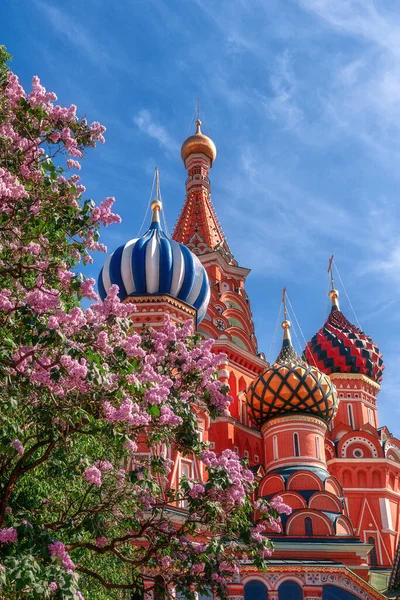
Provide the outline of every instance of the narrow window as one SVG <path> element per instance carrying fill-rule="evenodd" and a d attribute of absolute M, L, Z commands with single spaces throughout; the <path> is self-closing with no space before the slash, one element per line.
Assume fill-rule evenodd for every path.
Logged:
<path fill-rule="evenodd" d="M 317 436 L 315 439 L 316 449 L 316 455 L 317 459 L 321 459 L 320 448 L 320 440 Z"/>
<path fill-rule="evenodd" d="M 299 438 L 297 433 L 294 433 L 294 453 L 296 457 L 300 456 L 299 443 Z"/>
<path fill-rule="evenodd" d="M 306 517 L 305 520 L 305 535 L 308 536 L 313 536 L 313 527 L 312 520 L 310 517 Z"/>
<path fill-rule="evenodd" d="M 276 434 L 274 437 L 273 435 L 273 454 L 274 460 L 277 460 L 278 458 L 278 442 Z"/>
<path fill-rule="evenodd" d="M 352 405 L 350 404 L 348 404 L 348 418 L 349 424 L 353 429 L 354 427 L 353 410 Z"/>
<path fill-rule="evenodd" d="M 242 422 L 243 424 L 247 424 L 247 420 L 246 417 L 247 413 L 246 406 L 246 402 L 242 402 L 241 404 L 242 408 Z"/>
<path fill-rule="evenodd" d="M 372 566 L 376 566 L 378 565 L 378 561 L 374 537 L 370 536 L 372 537 L 368 537 L 368 543 L 373 545 L 373 547 L 369 554 L 370 565 Z"/>
<path fill-rule="evenodd" d="M 367 409 L 368 415 L 368 422 L 369 424 L 373 424 L 372 421 L 372 412 L 370 408 Z"/>

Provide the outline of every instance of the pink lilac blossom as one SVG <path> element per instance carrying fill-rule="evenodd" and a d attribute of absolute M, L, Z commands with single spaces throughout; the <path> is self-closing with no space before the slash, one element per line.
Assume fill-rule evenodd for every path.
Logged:
<path fill-rule="evenodd" d="M 125 442 L 125 446 L 130 454 L 134 454 L 138 449 L 137 443 L 129 439 Z"/>
<path fill-rule="evenodd" d="M 106 546 L 107 542 L 107 538 L 103 536 L 101 537 L 96 539 L 96 546 L 98 546 L 100 548 L 104 548 Z"/>
<path fill-rule="evenodd" d="M 270 529 L 273 531 L 277 533 L 280 533 L 282 530 L 281 523 L 280 525 L 280 520 L 279 516 L 276 520 L 274 517 L 270 517 L 267 522 Z"/>
<path fill-rule="evenodd" d="M 50 592 L 54 592 L 56 591 L 58 587 L 56 582 L 53 581 L 49 583 L 49 588 Z"/>
<path fill-rule="evenodd" d="M 180 425 L 183 423 L 183 419 L 179 416 L 174 413 L 168 406 L 162 406 L 160 410 L 161 414 L 159 418 L 159 422 L 162 424 L 174 426 Z"/>
<path fill-rule="evenodd" d="M 34 311 L 39 314 L 42 314 L 52 309 L 59 307 L 60 303 L 58 296 L 59 296 L 59 292 L 53 289 L 47 290 L 34 289 L 26 294 L 24 300 L 25 303 L 29 304 Z"/>
<path fill-rule="evenodd" d="M 117 214 L 111 212 L 111 208 L 115 201 L 115 198 L 111 197 L 107 197 L 104 201 L 102 201 L 98 207 L 94 208 L 92 213 L 91 218 L 92 223 L 102 223 L 104 227 L 114 223 L 121 223 L 121 217 Z"/>
<path fill-rule="evenodd" d="M 68 159 L 67 161 L 67 165 L 69 169 L 74 168 L 78 170 L 81 170 L 81 164 L 77 161 L 72 159 Z"/>
<path fill-rule="evenodd" d="M 202 572 L 203 572 L 205 565 L 202 561 L 201 563 L 196 563 L 196 564 L 192 566 L 191 571 L 194 574 L 198 574 Z"/>
<path fill-rule="evenodd" d="M 19 454 L 23 455 L 25 451 L 24 447 L 20 440 L 18 439 L 14 439 L 11 445 Z"/>
<path fill-rule="evenodd" d="M 11 311 L 15 306 L 15 304 L 14 303 L 10 301 L 11 291 L 7 289 L 3 289 L 1 290 L 0 291 L 0 310 L 7 312 Z"/>
<path fill-rule="evenodd" d="M 160 564 L 162 567 L 169 568 L 172 563 L 172 561 L 170 557 L 169 556 L 165 556 L 160 559 Z"/>
<path fill-rule="evenodd" d="M 67 570 L 71 570 L 73 571 L 76 567 L 69 555 L 66 549 L 64 544 L 61 542 L 53 542 L 48 546 L 51 556 L 60 558 L 63 566 Z"/>
<path fill-rule="evenodd" d="M 94 300 L 98 300 L 98 296 L 96 292 L 94 291 L 93 287 L 95 283 L 95 280 L 90 278 L 86 278 L 81 284 L 81 293 L 83 297 Z"/>
<path fill-rule="evenodd" d="M 190 488 L 189 495 L 190 497 L 195 499 L 196 498 L 200 495 L 204 493 L 205 489 L 203 485 L 201 484 L 195 483 L 191 489 Z"/>
<path fill-rule="evenodd" d="M 285 504 L 281 496 L 277 496 L 270 501 L 270 506 L 274 509 L 279 513 L 283 514 L 290 515 L 292 511 L 291 507 Z"/>
<path fill-rule="evenodd" d="M 87 467 L 84 472 L 83 475 L 84 478 L 87 482 L 99 487 L 102 485 L 101 475 L 101 471 L 95 466 L 91 466 L 93 467 Z"/>
<path fill-rule="evenodd" d="M 16 543 L 17 541 L 17 532 L 15 528 L 9 527 L 11 528 L 8 528 L 0 529 L 0 543 Z"/>
<path fill-rule="evenodd" d="M 95 465 L 100 471 L 105 472 L 113 470 L 114 467 L 110 461 L 102 460 L 95 462 Z"/>

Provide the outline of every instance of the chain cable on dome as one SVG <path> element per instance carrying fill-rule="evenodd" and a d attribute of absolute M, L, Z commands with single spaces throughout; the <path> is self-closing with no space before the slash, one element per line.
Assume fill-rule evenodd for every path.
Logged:
<path fill-rule="evenodd" d="M 147 207 L 143 220 L 139 229 L 136 237 L 139 237 L 142 230 L 147 219 L 147 217 L 150 207 L 152 201 L 154 188 L 156 181 L 158 181 L 158 175 L 157 177 L 158 170 L 156 166 L 154 175 L 150 194 L 149 199 L 147 205 Z"/>
<path fill-rule="evenodd" d="M 164 232 L 166 233 L 167 237 L 171 237 L 169 231 L 166 218 L 165 211 L 165 206 L 162 197 L 161 190 L 159 190 L 159 198 L 162 204 L 163 208 L 163 209 L 161 212 L 161 217 L 163 222 Z"/>
<path fill-rule="evenodd" d="M 333 261 L 333 264 L 335 268 L 340 281 L 342 287 L 344 291 L 348 302 L 351 309 L 353 313 L 358 326 L 361 331 L 363 329 L 362 328 L 354 308 L 352 304 L 346 289 L 335 261 Z"/>
<path fill-rule="evenodd" d="M 294 319 L 296 323 L 304 343 L 304 347 L 307 347 L 307 341 L 305 337 L 302 329 L 298 320 L 292 304 L 289 297 L 287 293 L 286 292 L 286 296 L 292 313 L 293 313 Z M 317 367 L 317 365 L 313 355 L 311 354 L 312 361 L 315 367 Z M 296 330 L 294 327 L 295 335 L 298 340 Z M 299 343 L 300 349 L 300 355 L 302 354 L 301 347 Z"/>
<path fill-rule="evenodd" d="M 191 133 L 193 129 L 194 122 L 200 118 L 199 113 L 200 115 L 200 100 L 198 99 L 196 103 L 196 105 L 191 118 L 187 132 L 188 137 Z"/>

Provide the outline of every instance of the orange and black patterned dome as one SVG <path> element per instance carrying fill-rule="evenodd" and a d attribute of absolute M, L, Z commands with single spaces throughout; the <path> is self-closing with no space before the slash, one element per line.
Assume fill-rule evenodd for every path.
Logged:
<path fill-rule="evenodd" d="M 259 427 L 272 418 L 296 413 L 309 414 L 320 418 L 329 423 L 336 413 L 338 402 L 336 389 L 329 377 L 315 367 L 308 364 L 299 357 L 292 345 L 289 331 L 290 323 L 285 320 L 282 324 L 284 331 L 284 338 L 281 351 L 274 364 L 267 369 L 253 381 L 247 392 L 248 413 L 252 421 Z"/>
<path fill-rule="evenodd" d="M 348 321 L 339 308 L 337 290 L 332 289 L 329 294 L 332 301 L 332 308 L 327 321 L 307 345 L 304 354 L 306 360 L 317 365 L 320 370 L 327 374 L 338 373 L 358 373 L 368 377 L 377 383 L 381 383 L 384 367 L 382 357 L 378 347 L 369 336 Z"/>

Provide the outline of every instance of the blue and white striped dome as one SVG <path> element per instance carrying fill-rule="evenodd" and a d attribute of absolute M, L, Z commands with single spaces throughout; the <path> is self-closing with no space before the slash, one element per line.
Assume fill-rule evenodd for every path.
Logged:
<path fill-rule="evenodd" d="M 152 294 L 167 294 L 176 298 L 197 309 L 197 323 L 201 322 L 205 315 L 210 297 L 210 287 L 207 273 L 197 256 L 190 251 L 187 247 L 169 238 L 162 230 L 159 220 L 160 203 L 156 201 L 153 205 L 153 220 L 149 229 L 143 236 L 129 241 L 115 250 L 108 258 L 99 275 L 98 282 L 99 296 L 104 300 L 111 285 L 115 284 L 119 285 L 119 297 L 121 301 L 130 296 Z"/>

